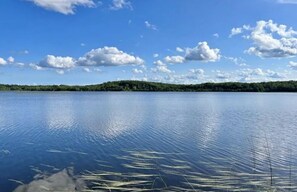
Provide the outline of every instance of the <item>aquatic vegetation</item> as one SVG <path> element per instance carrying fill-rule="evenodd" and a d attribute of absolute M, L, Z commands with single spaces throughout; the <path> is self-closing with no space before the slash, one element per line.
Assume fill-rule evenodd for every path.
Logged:
<path fill-rule="evenodd" d="M 28 192 L 33 190 L 46 191 L 53 191 L 57 190 L 61 191 L 86 192 L 113 191 L 133 191 L 137 192 L 148 191 L 191 191 L 195 192 L 200 191 L 291 191 L 296 189 L 297 167 L 292 165 L 290 160 L 279 158 L 275 160 L 269 151 L 268 155 L 267 148 L 267 142 L 261 151 L 251 150 L 252 160 L 250 164 L 246 161 L 237 158 L 231 154 L 224 157 L 219 153 L 206 159 L 202 157 L 196 165 L 188 160 L 186 155 L 181 153 L 166 153 L 154 151 L 142 151 L 138 150 L 132 151 L 124 151 L 124 154 L 120 156 L 113 156 L 118 165 L 115 169 L 115 164 L 104 160 L 94 160 L 97 164 L 98 170 L 86 171 L 75 176 L 72 169 L 65 169 L 52 175 L 47 172 L 43 172 L 40 168 L 32 166 L 32 171 L 36 172 L 35 180 L 26 185 L 22 181 L 11 179 L 9 181 L 21 184 L 14 192 Z M 56 171 L 56 167 L 51 165 L 41 164 L 41 166 Z M 273 169 L 273 176 L 271 170 L 271 169 Z M 196 167 L 198 165 L 203 167 Z"/>
<path fill-rule="evenodd" d="M 93 171 L 89 171 L 81 175 L 90 189 L 84 191 L 95 191 L 99 190 L 104 191 L 284 191 L 296 188 L 296 183 L 292 184 L 292 166 L 288 169 L 282 165 L 275 168 L 275 175 L 273 176 L 274 182 L 272 186 L 271 182 L 271 173 L 265 170 L 266 161 L 257 162 L 259 168 L 255 168 L 253 164 L 248 165 L 233 158 L 224 157 L 226 158 L 215 157 L 204 162 L 199 162 L 200 165 L 204 165 L 208 173 L 199 172 L 196 168 L 191 167 L 191 163 L 187 162 L 183 156 L 181 155 L 167 153 L 142 151 L 128 151 L 124 157 L 117 158 L 126 163 L 122 164 L 124 172 Z M 290 181 L 281 174 L 282 171 L 290 171 L 291 174 L 289 178 Z M 271 166 L 273 166 L 273 161 L 271 157 Z M 265 153 L 258 154 L 267 155 Z M 255 161 L 259 160 L 256 157 Z"/>

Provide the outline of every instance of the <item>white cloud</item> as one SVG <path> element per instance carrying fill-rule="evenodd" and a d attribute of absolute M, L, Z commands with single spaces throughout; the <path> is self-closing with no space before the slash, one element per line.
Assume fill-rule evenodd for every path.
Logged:
<path fill-rule="evenodd" d="M 51 55 L 47 55 L 43 60 L 31 67 L 37 70 L 44 68 L 65 69 L 70 69 L 79 66 L 90 66 L 94 67 L 101 66 L 110 66 L 133 65 L 144 65 L 144 61 L 140 58 L 126 53 L 120 50 L 115 47 L 104 47 L 102 48 L 94 49 L 88 52 L 83 56 L 78 59 L 71 57 L 64 57 Z M 91 72 L 89 68 L 86 67 L 82 69 L 87 72 Z"/>
<path fill-rule="evenodd" d="M 231 32 L 229 36 L 229 38 L 230 38 L 235 35 L 241 34 L 243 32 L 242 28 L 232 28 Z"/>
<path fill-rule="evenodd" d="M 176 51 L 181 53 L 184 52 L 184 49 L 180 48 L 181 47 L 176 47 Z"/>
<path fill-rule="evenodd" d="M 199 42 L 197 46 L 193 48 L 185 48 L 185 55 L 183 56 L 166 56 L 163 60 L 167 63 L 175 64 L 180 63 L 184 63 L 188 61 L 196 61 L 209 62 L 213 62 L 217 61 L 221 58 L 220 51 L 219 49 L 212 49 L 209 47 L 207 42 Z"/>
<path fill-rule="evenodd" d="M 46 9 L 49 10 L 55 11 L 66 15 L 73 14 L 75 14 L 75 9 L 77 6 L 94 7 L 95 7 L 95 2 L 94 4 L 93 0 L 27 0 L 32 2 L 38 6 Z"/>
<path fill-rule="evenodd" d="M 10 63 L 12 63 L 16 60 L 11 56 L 9 57 L 8 57 L 7 61 Z"/>
<path fill-rule="evenodd" d="M 0 65 L 6 65 L 7 63 L 8 62 L 4 59 L 0 57 Z"/>
<path fill-rule="evenodd" d="M 145 26 L 149 29 L 157 31 L 158 29 L 156 25 L 154 25 L 147 21 L 145 21 Z"/>
<path fill-rule="evenodd" d="M 109 7 L 113 10 L 118 10 L 122 9 L 127 8 L 132 10 L 133 8 L 131 2 L 124 0 L 113 0 L 112 3 L 113 4 Z"/>
<path fill-rule="evenodd" d="M 171 83 L 194 84 L 198 83 L 211 82 L 252 82 L 275 81 L 284 80 L 288 79 L 288 75 L 289 75 L 288 71 L 277 72 L 269 69 L 251 68 L 245 68 L 247 69 L 242 69 L 234 71 L 227 71 L 215 70 L 208 74 L 202 69 L 191 69 L 186 73 L 176 73 L 176 72 L 160 74 L 161 73 L 156 73 L 156 76 L 151 76 L 148 80 L 153 81 Z M 153 72 L 161 72 L 154 68 Z M 159 64 L 163 64 L 160 61 Z"/>
<path fill-rule="evenodd" d="M 156 68 L 153 68 L 152 71 L 155 72 L 167 73 L 171 73 L 173 72 L 169 69 L 168 68 L 165 64 L 164 66 L 156 66 Z"/>
<path fill-rule="evenodd" d="M 25 63 L 19 62 L 15 64 L 17 65 L 15 66 L 21 67 L 25 66 Z"/>
<path fill-rule="evenodd" d="M 153 81 L 165 82 L 170 83 L 175 83 L 180 84 L 178 83 L 187 84 L 199 83 L 208 81 L 210 81 L 206 79 L 207 77 L 203 69 L 191 69 L 186 73 L 177 74 L 175 73 L 167 73 L 165 77 L 164 76 L 160 76 L 152 78 Z"/>
<path fill-rule="evenodd" d="M 240 76 L 244 77 L 257 76 L 264 76 L 265 74 L 265 72 L 261 69 L 259 68 L 253 69 L 245 68 L 247 69 L 240 70 L 239 75 Z"/>
<path fill-rule="evenodd" d="M 292 69 L 295 70 L 297 70 L 297 62 L 290 61 L 288 66 Z"/>
<path fill-rule="evenodd" d="M 209 47 L 207 42 L 199 42 L 197 47 L 191 48 L 187 48 L 186 51 L 185 59 L 188 61 L 197 61 L 210 62 L 214 62 L 219 60 L 221 56 L 220 54 L 220 50 L 218 49 L 212 49 Z"/>
<path fill-rule="evenodd" d="M 78 60 L 78 65 L 87 66 L 113 66 L 132 65 L 140 65 L 144 64 L 144 60 L 140 58 L 126 53 L 122 51 L 115 47 L 104 47 L 102 48 L 94 49 L 87 53 L 82 57 L 81 56 Z"/>
<path fill-rule="evenodd" d="M 286 74 L 277 72 L 274 71 L 269 69 L 268 70 L 264 70 L 259 68 L 252 69 L 248 68 L 247 69 L 243 69 L 237 72 L 239 73 L 236 75 L 242 78 L 238 80 L 249 81 L 264 81 L 274 79 L 282 79 L 286 77 Z"/>
<path fill-rule="evenodd" d="M 55 68 L 62 69 L 71 68 L 75 67 L 75 59 L 71 57 L 63 57 L 59 56 L 47 55 L 46 58 L 39 62 L 39 66 L 47 68 Z"/>
<path fill-rule="evenodd" d="M 168 69 L 167 65 L 160 60 L 158 60 L 153 63 L 157 66 L 154 68 L 152 68 L 152 71 L 156 73 L 157 72 L 166 73 L 170 73 L 174 72 L 172 71 L 169 69 Z"/>
<path fill-rule="evenodd" d="M 132 72 L 135 74 L 142 74 L 144 72 L 140 69 L 135 68 L 131 70 L 133 71 Z"/>
<path fill-rule="evenodd" d="M 221 80 L 228 81 L 229 81 L 230 77 L 231 79 L 231 74 L 227 73 L 228 72 L 223 72 L 219 70 L 217 71 L 215 72 L 217 72 L 216 77 L 217 78 Z"/>
<path fill-rule="evenodd" d="M 164 59 L 165 62 L 173 64 L 184 63 L 185 62 L 185 58 L 181 56 L 166 56 Z"/>
<path fill-rule="evenodd" d="M 250 54 L 253 54 L 260 57 L 288 57 L 297 55 L 297 38 L 293 36 L 297 34 L 292 28 L 287 29 L 287 26 L 283 25 L 279 25 L 275 23 L 271 20 L 267 21 L 258 21 L 256 27 L 251 34 L 251 38 L 256 46 L 251 47 L 246 51 Z M 281 38 L 275 38 L 272 34 L 278 34 Z"/>
<path fill-rule="evenodd" d="M 167 65 L 160 60 L 158 60 L 154 62 L 155 65 L 160 66 L 165 66 Z"/>
<path fill-rule="evenodd" d="M 40 65 L 32 64 L 33 63 L 29 64 L 30 67 L 35 70 L 43 70 L 43 67 L 39 66 Z"/>
<path fill-rule="evenodd" d="M 200 81 L 206 78 L 205 71 L 202 69 L 190 69 L 188 74 L 184 75 L 184 79 L 185 78 L 188 80 L 192 80 L 196 81 L 198 80 Z"/>
<path fill-rule="evenodd" d="M 255 27 L 251 27 L 244 25 L 241 30 L 247 31 L 251 31 L 249 35 L 245 35 L 245 38 L 253 41 L 253 46 L 248 49 L 249 50 L 244 51 L 249 54 L 255 55 L 259 57 L 266 58 L 272 58 L 291 57 L 297 55 L 297 32 L 290 27 L 290 28 L 285 25 L 275 23 L 271 20 L 267 21 L 258 21 Z"/>
<path fill-rule="evenodd" d="M 281 79 L 286 77 L 286 75 L 281 73 L 270 70 L 267 70 L 266 73 L 267 77 L 269 77 L 275 79 Z"/>
<path fill-rule="evenodd" d="M 204 73 L 205 73 L 203 69 L 190 69 L 189 71 L 193 74 L 200 75 L 204 75 Z"/>
<path fill-rule="evenodd" d="M 231 38 L 233 36 L 241 34 L 246 30 L 250 30 L 252 28 L 248 25 L 243 25 L 242 27 L 232 28 L 231 30 L 231 34 L 230 32 L 229 38 Z"/>

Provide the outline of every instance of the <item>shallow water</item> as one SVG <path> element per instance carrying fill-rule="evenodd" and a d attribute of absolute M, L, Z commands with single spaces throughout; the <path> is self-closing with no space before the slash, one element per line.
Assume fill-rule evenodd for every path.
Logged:
<path fill-rule="evenodd" d="M 281 93 L 127 93 L 123 92 L 75 93 L 62 92 L 58 93 L 20 92 L 0 92 L 0 191 L 12 191 L 19 186 L 37 180 L 45 179 L 55 174 L 64 173 L 66 169 L 74 170 L 70 177 L 84 179 L 85 187 L 102 189 L 107 191 L 122 190 L 127 186 L 127 190 L 138 189 L 178 191 L 182 190 L 197 191 L 201 190 L 220 191 L 244 189 L 248 191 L 276 188 L 285 191 L 297 188 L 297 148 L 296 144 L 297 136 L 297 94 Z M 94 180 L 95 173 L 102 176 Z M 112 173 L 122 174 L 117 177 Z M 131 183 L 118 183 L 123 181 Z"/>

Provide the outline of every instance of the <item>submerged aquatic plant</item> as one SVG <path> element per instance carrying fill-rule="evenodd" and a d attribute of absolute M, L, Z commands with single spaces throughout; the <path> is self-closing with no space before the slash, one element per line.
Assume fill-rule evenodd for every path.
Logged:
<path fill-rule="evenodd" d="M 90 187 L 85 191 L 96 191 L 100 190 L 107 191 L 285 191 L 294 189 L 297 186 L 292 183 L 292 168 L 291 164 L 289 168 L 278 166 L 279 170 L 284 171 L 290 171 L 289 182 L 281 174 L 273 176 L 274 184 L 272 187 L 271 172 L 266 172 L 264 168 L 260 169 L 260 167 L 264 167 L 265 162 L 258 159 L 256 155 L 268 155 L 261 152 L 256 152 L 254 148 L 252 165 L 249 165 L 244 162 L 232 157 L 214 157 L 198 163 L 204 166 L 205 171 L 199 172 L 197 168 L 186 160 L 185 157 L 179 154 L 168 154 L 159 152 L 137 151 L 128 151 L 126 155 L 117 158 L 122 161 L 122 172 L 113 172 L 100 170 L 91 172 L 85 172 L 82 177 Z M 270 167 L 272 170 L 272 159 L 270 159 Z M 257 163 L 263 166 L 257 166 Z M 274 169 L 276 173 L 277 168 Z"/>
<path fill-rule="evenodd" d="M 123 155 L 119 156 L 113 156 L 114 160 L 113 163 L 102 160 L 95 160 L 98 166 L 98 170 L 85 171 L 78 176 L 74 176 L 73 172 L 67 169 L 52 175 L 44 174 L 39 167 L 31 167 L 32 171 L 37 172 L 36 180 L 26 185 L 20 181 L 11 179 L 11 181 L 22 185 L 14 192 L 29 192 L 29 189 L 33 189 L 38 186 L 40 191 L 53 191 L 57 190 L 62 191 L 84 192 L 113 191 L 133 191 L 137 192 L 148 191 L 187 191 L 191 192 L 204 191 L 291 191 L 297 188 L 294 178 L 296 178 L 297 167 L 293 166 L 290 160 L 279 158 L 272 158 L 271 150 L 266 139 L 266 145 L 262 148 L 256 149 L 254 146 L 250 154 L 246 153 L 247 157 L 252 156 L 252 161 L 247 161 L 243 158 L 239 158 L 234 151 L 228 154 L 224 153 L 209 151 L 205 151 L 208 153 L 213 153 L 211 156 L 203 157 L 196 162 L 192 160 L 190 162 L 185 154 L 179 153 L 166 153 L 154 151 L 142 151 L 138 150 L 132 151 L 125 151 Z M 41 166 L 49 168 L 56 171 L 57 167 L 49 165 L 43 164 Z M 269 171 L 267 171 L 267 161 L 269 166 Z"/>

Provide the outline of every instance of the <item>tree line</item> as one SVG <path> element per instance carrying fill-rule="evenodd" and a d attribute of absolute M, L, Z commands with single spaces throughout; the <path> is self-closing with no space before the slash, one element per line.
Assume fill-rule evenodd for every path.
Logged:
<path fill-rule="evenodd" d="M 63 85 L 14 85 L 0 84 L 0 91 L 142 91 L 155 92 L 153 91 L 166 92 L 172 91 L 179 92 L 297 92 L 297 81 L 284 81 L 270 82 L 248 83 L 235 82 L 217 83 L 213 83 L 191 84 L 187 85 L 183 84 L 170 84 L 153 82 L 139 81 L 115 81 L 94 85 L 77 86 Z"/>

